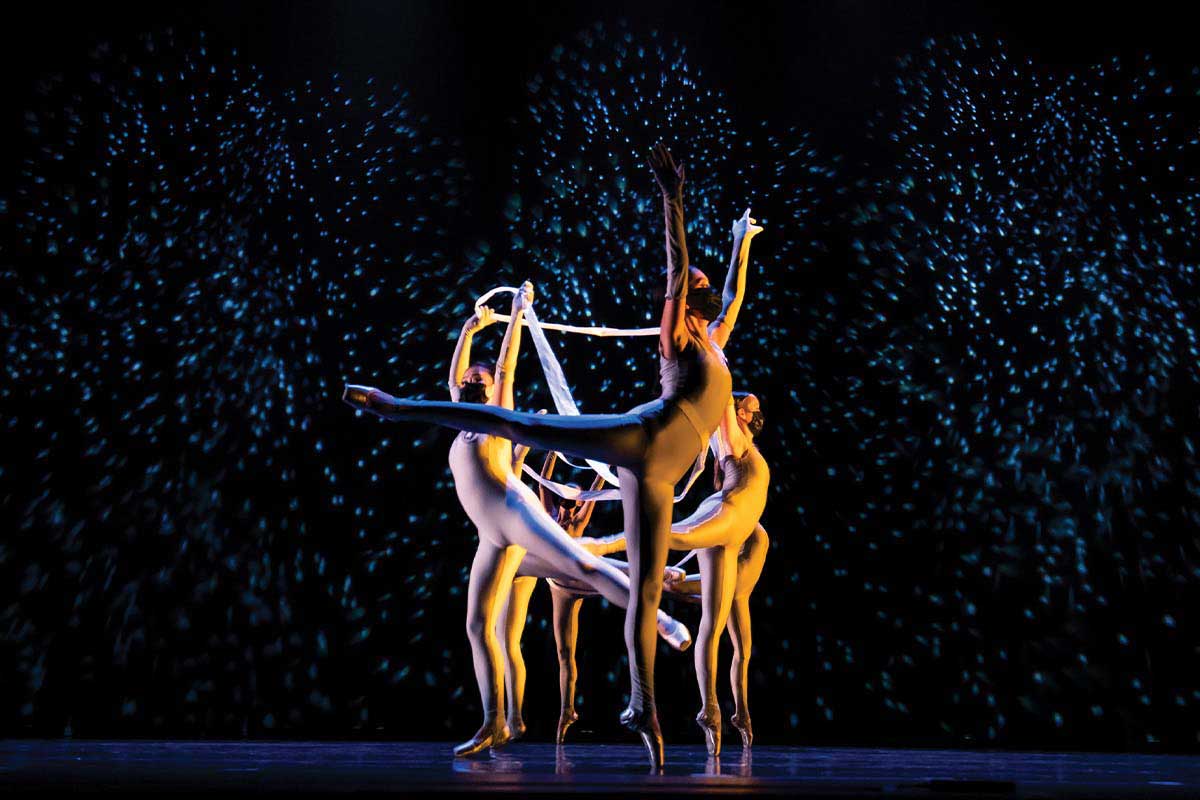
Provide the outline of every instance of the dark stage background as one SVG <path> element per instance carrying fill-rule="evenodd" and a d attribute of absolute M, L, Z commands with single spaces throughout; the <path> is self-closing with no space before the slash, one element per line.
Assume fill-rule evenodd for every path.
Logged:
<path fill-rule="evenodd" d="M 1200 700 L 1197 423 L 1197 167 L 1200 77 L 1190 29 L 1166 7 L 836 2 L 830 3 L 381 3 L 163 3 L 100 9 L 34 4 L 11 10 L 3 35 L 6 150 L 0 199 L 0 432 L 0 734 L 49 736 L 466 738 L 480 714 L 462 620 L 474 532 L 457 504 L 446 463 L 450 434 L 358 417 L 338 400 L 344 380 L 440 399 L 455 335 L 478 293 L 532 278 L 542 319 L 646 325 L 661 267 L 660 216 L 643 153 L 661 137 L 687 165 L 692 259 L 715 278 L 723 274 L 730 222 L 749 204 L 766 230 L 754 243 L 747 308 L 729 349 L 736 384 L 763 397 L 773 486 L 764 522 L 773 544 L 754 600 L 753 716 L 762 742 L 1197 750 Z M 657 362 L 643 340 L 616 342 L 555 337 L 584 411 L 623 409 L 654 395 Z M 625 737 L 615 723 L 627 681 L 619 611 L 592 600 L 582 615 L 579 741 Z M 547 591 L 538 589 L 525 639 L 530 737 L 552 737 L 558 709 Z M 691 654 L 659 655 L 660 709 L 667 741 L 697 740 Z M 550 405 L 535 358 L 526 352 L 518 376 L 518 407 Z M 501 326 L 480 337 L 478 354 L 495 353 Z M 598 512 L 593 533 L 613 531 L 618 514 Z"/>

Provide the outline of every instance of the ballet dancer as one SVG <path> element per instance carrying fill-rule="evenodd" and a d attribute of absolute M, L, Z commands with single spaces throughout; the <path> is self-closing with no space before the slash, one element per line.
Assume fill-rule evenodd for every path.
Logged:
<path fill-rule="evenodd" d="M 536 447 L 615 466 L 621 494 L 633 592 L 627 609 L 625 631 L 631 678 L 630 705 L 621 716 L 623 724 L 641 736 L 654 770 L 663 766 L 663 746 L 654 701 L 655 634 L 674 498 L 674 487 L 705 446 L 724 414 L 732 382 L 720 344 L 727 339 L 735 315 L 727 314 L 731 300 L 740 306 L 742 297 L 729 298 L 730 283 L 743 286 L 751 238 L 762 230 L 746 214 L 734 224 L 734 245 L 724 303 L 703 272 L 688 265 L 682 205 L 684 171 L 661 144 L 648 158 L 662 194 L 666 229 L 667 278 L 659 337 L 661 396 L 624 414 L 550 415 L 517 412 L 495 405 L 398 399 L 370 386 L 346 385 L 344 402 L 387 419 L 430 423 L 492 435 Z"/>
<path fill-rule="evenodd" d="M 690 516 L 672 525 L 668 543 L 671 550 L 694 550 L 700 567 L 702 618 L 696 637 L 695 666 L 702 707 L 695 720 L 704 732 L 709 755 L 719 755 L 721 744 L 721 715 L 716 693 L 716 672 L 720 633 L 726 626 L 743 580 L 738 560 L 744 545 L 761 528 L 759 522 L 767 500 L 769 468 L 753 441 L 762 431 L 764 419 L 757 396 L 738 392 L 730 401 L 714 440 L 720 490 L 704 499 Z M 732 721 L 747 747 L 751 739 L 744 684 L 735 683 L 735 705 L 738 711 Z M 606 554 L 624 549 L 623 534 L 584 542 L 593 553 Z M 750 634 L 748 604 L 741 608 L 735 625 L 748 643 Z M 751 547 L 752 553 L 765 559 L 765 530 L 762 541 Z M 741 656 L 744 670 L 750 657 L 748 648 Z M 750 590 L 757 579 L 757 572 L 749 583 Z"/>
<path fill-rule="evenodd" d="M 514 455 L 511 442 L 499 436 L 464 431 L 457 436 L 450 447 L 449 462 L 460 504 L 478 529 L 479 543 L 472 565 L 468 588 L 466 626 L 484 713 L 484 723 L 471 739 L 455 748 L 455 756 L 467 756 L 508 742 L 513 736 L 503 717 L 504 675 L 496 630 L 500 610 L 509 594 L 514 576 L 526 555 L 549 570 L 584 583 L 622 607 L 630 602 L 630 580 L 620 569 L 585 550 L 550 518 L 533 492 L 520 481 L 513 469 L 514 460 L 523 459 L 527 448 Z M 513 386 L 524 311 L 533 301 L 533 287 L 527 281 L 513 299 L 511 318 L 496 366 L 469 362 L 473 335 L 494 321 L 494 313 L 483 309 L 464 324 L 452 361 L 448 386 L 453 404 L 484 403 L 483 407 L 512 410 Z M 685 627 L 661 612 L 656 621 L 666 640 L 682 650 L 691 642 Z"/>
<path fill-rule="evenodd" d="M 749 599 L 761 575 L 769 547 L 769 538 L 765 529 L 759 524 L 742 546 L 738 556 L 736 586 L 726 627 L 733 645 L 733 657 L 731 662 L 730 679 L 735 708 L 731 723 L 740 733 L 744 749 L 750 748 L 754 739 L 748 705 L 748 670 L 752 647 L 752 635 Z M 669 569 L 664 579 L 664 590 L 671 595 L 690 602 L 703 604 L 703 577 L 700 573 L 687 575 L 678 581 L 673 579 L 673 571 Z"/>
<path fill-rule="evenodd" d="M 502 635 L 500 640 L 505 660 L 505 674 L 507 694 L 507 722 L 514 740 L 524 735 L 523 704 L 526 672 L 521 645 L 529 601 L 539 578 L 545 578 L 551 592 L 553 607 L 553 628 L 559 658 L 560 694 L 562 700 L 556 742 L 562 744 L 566 729 L 578 719 L 573 705 L 576 673 L 574 655 L 580 606 L 584 597 L 597 595 L 590 587 L 570 580 L 569 576 L 546 574 L 539 564 L 526 559 L 519 569 L 507 602 L 500 617 Z M 539 483 L 537 496 L 548 513 L 574 540 L 581 538 L 590 521 L 596 500 L 558 498 Z M 546 455 L 540 475 L 548 479 L 552 478 L 558 454 L 551 452 Z M 601 490 L 605 481 L 601 475 L 596 475 L 589 491 Z M 567 484 L 572 488 L 579 488 L 574 484 Z"/>

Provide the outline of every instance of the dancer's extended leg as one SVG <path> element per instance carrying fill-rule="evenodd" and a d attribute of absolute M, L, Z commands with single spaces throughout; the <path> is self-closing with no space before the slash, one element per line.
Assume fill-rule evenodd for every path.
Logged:
<path fill-rule="evenodd" d="M 702 709 L 695 719 L 705 733 L 709 755 L 719 755 L 721 742 L 721 716 L 716 691 L 716 673 L 720 635 L 726 625 L 735 593 L 737 572 L 737 547 L 703 549 L 698 555 L 702 580 L 702 615 L 695 654 L 696 675 L 702 701 Z"/>
<path fill-rule="evenodd" d="M 669 538 L 670 550 L 689 550 L 734 545 L 736 551 L 741 542 L 732 540 L 737 525 L 740 521 L 736 512 L 732 507 L 720 502 L 709 503 L 705 502 L 689 517 L 673 525 Z"/>
<path fill-rule="evenodd" d="M 500 617 L 500 628 L 498 635 L 505 663 L 505 676 L 507 703 L 507 721 L 512 741 L 522 738 L 526 729 L 523 719 L 523 703 L 526 679 L 526 669 L 521 646 L 522 633 L 525 626 L 530 598 L 537 582 L 534 577 L 516 577 L 512 583 L 512 587 Z"/>
<path fill-rule="evenodd" d="M 559 665 L 560 701 L 560 715 L 555 742 L 562 744 L 565 740 L 566 731 L 579 719 L 574 705 L 577 675 L 577 667 L 575 657 L 578 629 L 578 620 L 583 598 L 551 583 L 551 591 L 553 603 L 553 626 Z"/>
<path fill-rule="evenodd" d="M 513 504 L 521 510 L 522 523 L 505 530 L 509 540 L 526 548 L 539 562 L 548 566 L 552 574 L 585 583 L 613 603 L 622 607 L 632 606 L 637 596 L 631 589 L 632 579 L 611 563 L 589 552 L 552 520 L 530 491 L 526 501 Z M 657 609 L 657 603 L 650 616 L 650 633 L 652 646 L 656 633 L 660 633 L 674 649 L 683 650 L 690 646 L 691 638 L 685 626 Z M 527 487 L 512 487 L 509 492 L 528 492 Z M 662 576 L 660 568 L 659 575 L 660 588 Z"/>
<path fill-rule="evenodd" d="M 543 415 L 476 403 L 399 399 L 373 388 L 350 385 L 346 387 L 342 398 L 349 404 L 390 420 L 425 422 L 455 429 L 491 434 L 533 447 L 617 466 L 639 467 L 643 463 L 647 445 L 647 434 L 640 418 L 631 414 Z"/>
<path fill-rule="evenodd" d="M 672 524 L 669 540 L 669 550 L 689 550 L 723 546 L 733 543 L 732 532 L 739 521 L 736 512 L 722 502 L 717 494 L 704 500 L 690 516 Z M 601 556 L 625 550 L 627 545 L 627 534 L 623 533 L 597 538 L 581 537 L 578 541 L 591 552 Z"/>
<path fill-rule="evenodd" d="M 484 723 L 471 739 L 455 748 L 455 756 L 472 755 L 488 747 L 504 744 L 510 733 L 503 721 L 503 703 L 504 681 L 499 645 L 496 634 L 496 624 L 504 593 L 508 592 L 524 553 L 521 547 L 496 545 L 482 536 L 472 566 L 468 590 L 466 627 L 471 646 L 475 672 L 484 714 Z"/>

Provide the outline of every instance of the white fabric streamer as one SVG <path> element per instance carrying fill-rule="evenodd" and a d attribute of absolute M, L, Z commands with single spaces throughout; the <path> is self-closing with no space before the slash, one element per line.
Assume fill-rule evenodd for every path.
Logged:
<path fill-rule="evenodd" d="M 622 329 L 599 326 L 584 327 L 540 322 L 532 308 L 526 308 L 524 314 L 532 338 L 557 412 L 562 415 L 576 415 L 580 414 L 559 363 L 543 331 L 550 330 L 603 337 L 659 335 L 660 328 Z M 524 471 L 552 492 L 566 499 L 609 501 L 620 499 L 619 480 L 606 464 L 588 460 L 587 465 L 604 478 L 613 488 L 594 490 L 577 489 L 545 478 L 528 466 L 524 465 Z M 707 447 L 698 456 L 682 493 L 675 498 L 676 503 L 684 498 L 704 469 L 707 455 Z M 518 293 L 517 287 L 495 287 L 478 298 L 475 304 L 476 313 L 480 312 L 484 304 L 494 295 L 501 292 Z M 512 316 L 496 314 L 494 318 L 501 321 L 509 321 Z M 576 466 L 564 457 L 569 464 Z"/>
<path fill-rule="evenodd" d="M 699 549 L 693 549 L 681 560 L 674 565 L 672 565 L 676 568 L 682 568 L 682 566 L 690 561 L 697 556 Z"/>
<path fill-rule="evenodd" d="M 660 332 L 660 326 L 634 329 L 624 329 L 601 326 L 575 326 L 557 323 L 544 323 L 542 327 L 546 330 L 552 330 L 601 337 L 616 337 L 657 336 Z M 515 287 L 495 287 L 477 299 L 475 305 L 476 313 L 494 295 L 501 292 L 507 292 L 515 294 L 519 289 Z M 507 322 L 511 320 L 511 316 L 506 314 L 497 314 L 493 317 L 498 321 Z"/>

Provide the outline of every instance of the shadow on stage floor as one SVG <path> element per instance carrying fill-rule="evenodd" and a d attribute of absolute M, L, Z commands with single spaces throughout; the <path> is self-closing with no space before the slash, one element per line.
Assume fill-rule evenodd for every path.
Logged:
<path fill-rule="evenodd" d="M 11 740 L 0 743 L 0 793 L 57 791 L 170 792 L 237 794 L 274 793 L 385 795 L 477 792 L 688 795 L 754 792 L 803 797 L 972 798 L 1033 798 L 1200 797 L 1200 758 L 1181 756 L 833 748 L 755 747 L 751 754 L 735 748 L 713 760 L 699 746 L 669 746 L 665 772 L 654 776 L 646 772 L 643 749 L 630 745 L 554 745 L 522 742 L 474 759 L 453 759 L 449 743 L 54 741 Z"/>

